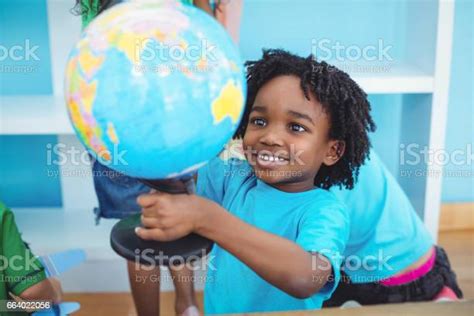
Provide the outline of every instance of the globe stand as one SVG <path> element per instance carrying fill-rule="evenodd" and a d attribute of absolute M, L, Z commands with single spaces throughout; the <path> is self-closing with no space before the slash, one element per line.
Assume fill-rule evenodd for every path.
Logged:
<path fill-rule="evenodd" d="M 204 256 L 210 252 L 213 245 L 212 241 L 194 233 L 173 241 L 165 242 L 143 240 L 136 235 L 135 228 L 141 225 L 141 214 L 135 214 L 131 216 L 123 219 L 114 225 L 111 234 L 111 244 L 112 248 L 117 254 L 130 261 L 138 262 L 145 265 L 164 265 L 162 266 L 177 265 L 193 261 Z M 195 188 L 195 182 L 191 175 L 189 178 L 160 180 L 139 179 L 145 184 L 156 190 L 173 194 L 181 194 L 183 193 L 194 194 Z"/>

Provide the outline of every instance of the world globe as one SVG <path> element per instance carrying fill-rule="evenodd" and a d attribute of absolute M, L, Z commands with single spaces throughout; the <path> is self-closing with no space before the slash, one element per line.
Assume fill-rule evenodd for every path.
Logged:
<path fill-rule="evenodd" d="M 237 48 L 221 25 L 206 13 L 192 6 L 175 1 L 137 1 L 118 4 L 99 15 L 83 32 L 79 40 L 71 52 L 66 66 L 65 85 L 65 97 L 70 119 L 77 135 L 89 152 L 103 164 L 117 171 L 133 177 L 148 179 L 161 179 L 174 178 L 190 174 L 222 151 L 224 146 L 236 131 L 243 111 L 246 91 L 244 72 Z"/>

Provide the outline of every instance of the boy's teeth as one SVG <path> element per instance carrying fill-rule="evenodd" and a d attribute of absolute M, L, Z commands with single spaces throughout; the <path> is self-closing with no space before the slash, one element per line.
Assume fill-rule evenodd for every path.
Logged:
<path fill-rule="evenodd" d="M 259 159 L 261 159 L 265 161 L 275 162 L 276 161 L 284 161 L 284 159 L 279 157 L 276 157 L 264 154 L 260 154 L 258 155 Z"/>

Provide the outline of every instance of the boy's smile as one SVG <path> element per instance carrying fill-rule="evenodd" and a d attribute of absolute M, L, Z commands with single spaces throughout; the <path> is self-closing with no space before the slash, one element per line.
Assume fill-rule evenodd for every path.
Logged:
<path fill-rule="evenodd" d="M 247 160 L 254 170 L 258 178 L 280 190 L 290 192 L 299 192 L 314 189 L 314 179 L 322 163 L 330 165 L 338 161 L 334 158 L 337 147 L 337 140 L 329 140 L 328 135 L 330 124 L 329 118 L 314 95 L 310 95 L 310 101 L 305 96 L 301 88 L 300 79 L 295 76 L 278 76 L 263 85 L 259 90 L 253 104 L 243 142 L 244 149 Z"/>

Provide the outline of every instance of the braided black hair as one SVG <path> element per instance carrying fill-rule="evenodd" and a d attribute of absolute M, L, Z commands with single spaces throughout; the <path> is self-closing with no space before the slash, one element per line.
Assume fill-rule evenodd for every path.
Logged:
<path fill-rule="evenodd" d="M 329 139 L 345 141 L 345 150 L 341 158 L 332 166 L 322 165 L 314 180 L 314 185 L 321 188 L 328 189 L 334 185 L 352 189 L 357 179 L 360 167 L 368 156 L 371 144 L 367 133 L 375 131 L 376 126 L 370 115 L 370 106 L 365 92 L 344 72 L 324 62 L 317 62 L 313 55 L 304 58 L 279 49 L 263 50 L 263 57 L 259 60 L 246 62 L 247 72 L 248 94 L 243 116 L 234 138 L 243 138 L 247 127 L 250 112 L 259 89 L 266 83 L 277 76 L 290 75 L 300 78 L 301 82 L 301 88 L 308 101 L 311 92 L 322 105 L 324 110 L 329 116 L 330 124 Z"/>

